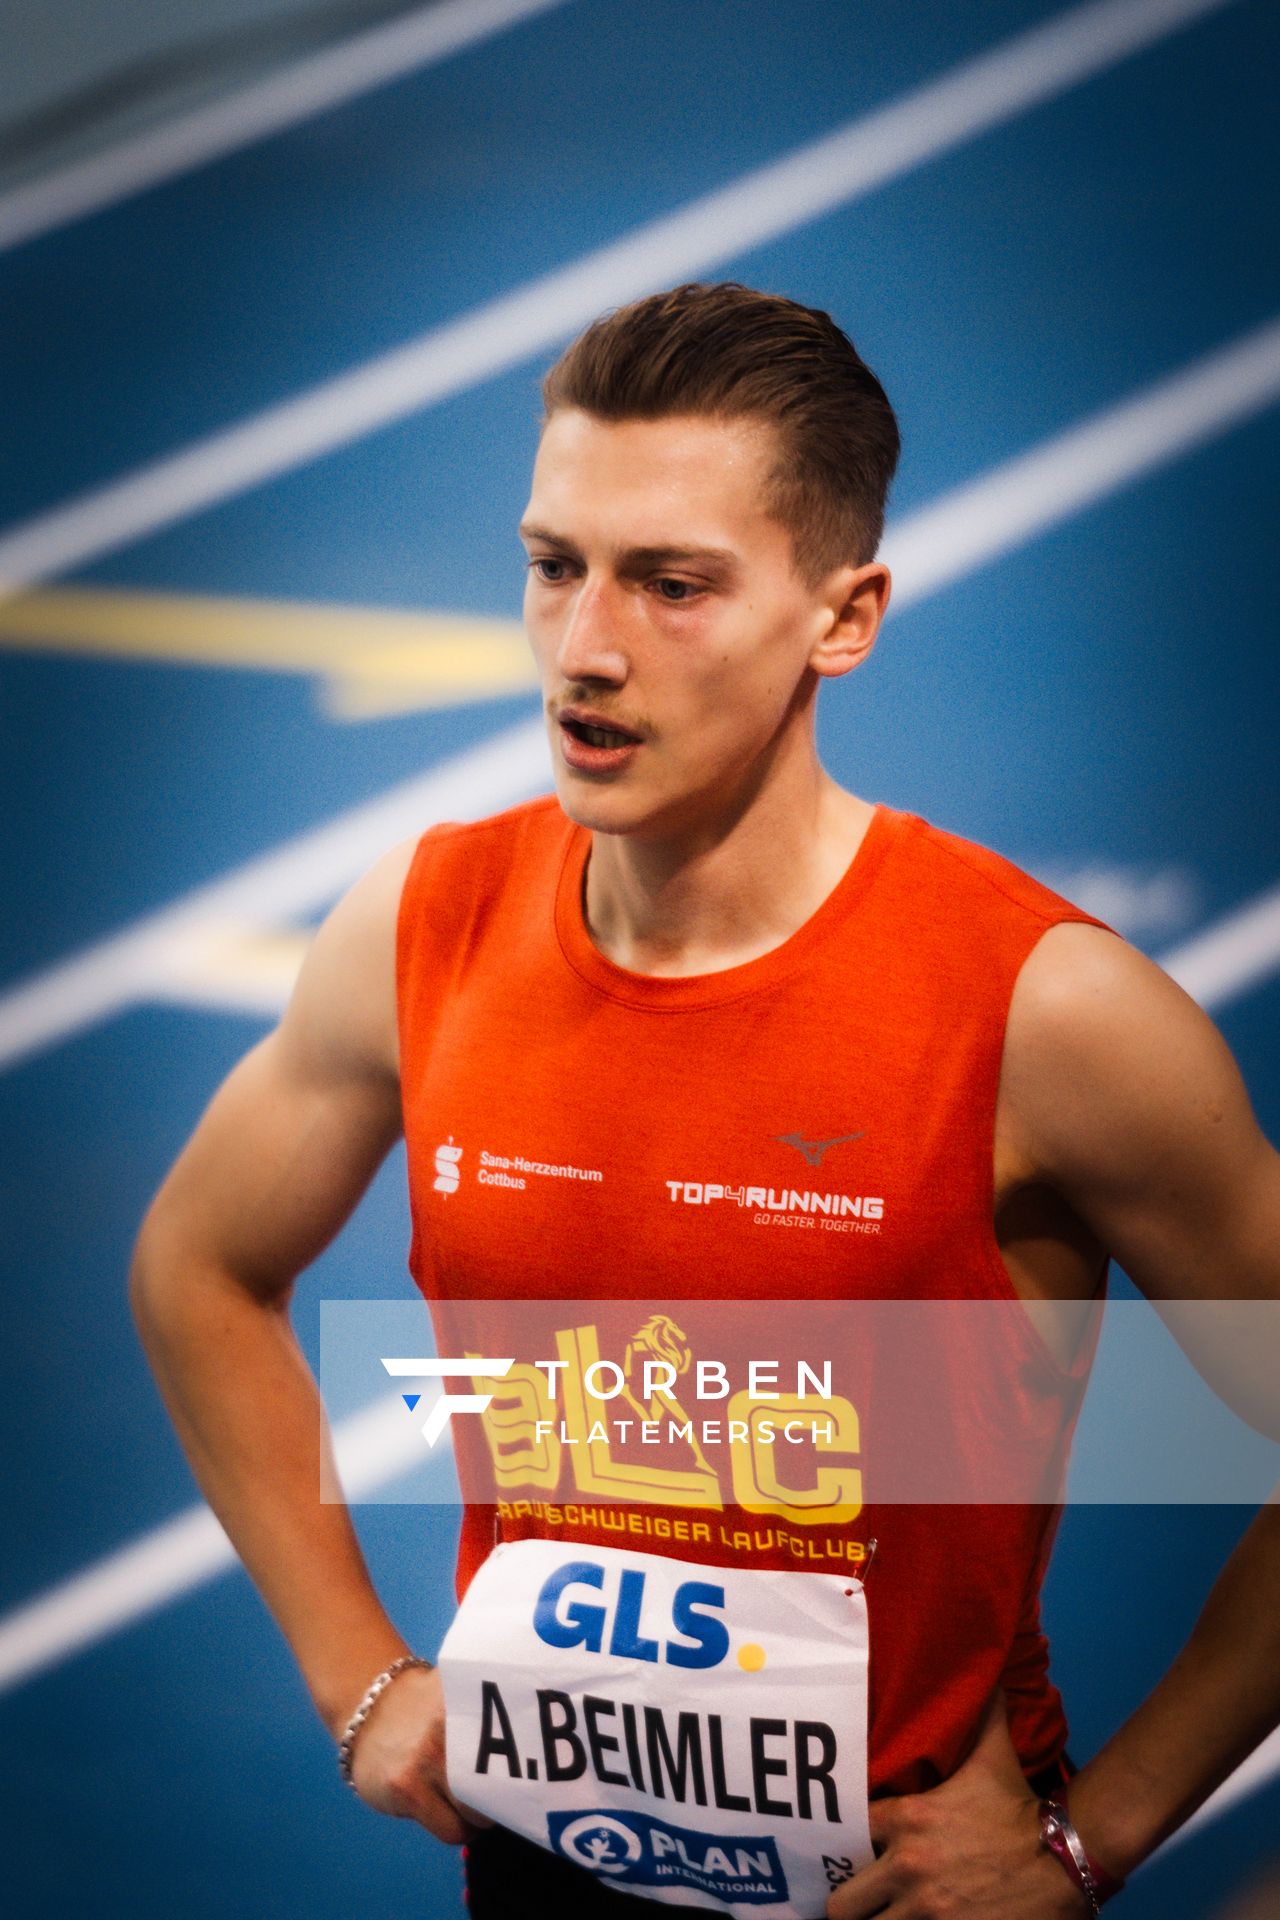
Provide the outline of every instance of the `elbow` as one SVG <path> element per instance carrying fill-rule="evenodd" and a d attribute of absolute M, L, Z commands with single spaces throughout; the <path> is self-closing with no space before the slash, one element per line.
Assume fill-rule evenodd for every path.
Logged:
<path fill-rule="evenodd" d="M 143 1338 L 154 1328 L 162 1275 L 165 1263 L 159 1255 L 158 1236 L 153 1219 L 154 1207 L 144 1219 L 135 1241 L 127 1272 L 126 1297 L 136 1327 Z"/>
<path fill-rule="evenodd" d="M 186 1222 L 177 1208 L 165 1204 L 164 1189 L 153 1200 L 138 1231 L 129 1263 L 126 1288 L 128 1303 L 138 1331 L 146 1347 L 161 1340 L 166 1329 L 183 1316 L 184 1303 L 193 1292 L 193 1283 L 204 1267 Z"/>
<path fill-rule="evenodd" d="M 225 1325 L 227 1313 L 238 1314 L 245 1305 L 288 1318 L 293 1279 L 250 1270 L 209 1247 L 205 1236 L 195 1233 L 191 1219 L 174 1205 L 165 1205 L 163 1193 L 154 1200 L 139 1229 L 129 1264 L 126 1289 L 129 1306 L 143 1344 L 150 1351 L 171 1340 L 185 1344 Z"/>

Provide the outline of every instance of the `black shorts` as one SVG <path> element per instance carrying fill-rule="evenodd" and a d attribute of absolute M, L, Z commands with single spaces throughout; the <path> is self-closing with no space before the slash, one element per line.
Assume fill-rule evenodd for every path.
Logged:
<path fill-rule="evenodd" d="M 478 1830 L 463 1848 L 466 1907 L 475 1920 L 508 1920 L 514 1915 L 546 1916 L 546 1920 L 594 1920 L 595 1916 L 618 1916 L 618 1920 L 648 1911 L 671 1914 L 670 1906 L 608 1887 L 583 1868 L 501 1826 Z M 1061 1760 L 1028 1780 L 1032 1790 L 1043 1799 L 1057 1793 L 1078 1769 L 1065 1753 Z"/>

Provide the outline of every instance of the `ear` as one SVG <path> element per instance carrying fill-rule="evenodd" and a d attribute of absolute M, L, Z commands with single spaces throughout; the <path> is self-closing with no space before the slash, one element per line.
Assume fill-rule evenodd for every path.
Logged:
<path fill-rule="evenodd" d="M 822 677 L 839 677 L 863 663 L 874 645 L 890 597 L 891 577 L 883 563 L 871 562 L 856 568 L 846 567 L 835 570 L 819 589 L 821 597 L 821 630 L 808 659 L 809 666 Z"/>

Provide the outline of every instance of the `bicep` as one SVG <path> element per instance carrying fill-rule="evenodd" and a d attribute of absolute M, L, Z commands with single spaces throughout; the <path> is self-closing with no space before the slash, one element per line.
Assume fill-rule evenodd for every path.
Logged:
<path fill-rule="evenodd" d="M 1274 1298 L 1280 1293 L 1280 1160 L 1258 1127 L 1241 1073 L 1222 1035 L 1201 1008 L 1157 965 L 1112 934 L 1071 923 L 1046 933 L 1022 971 L 1011 1006 L 1007 1055 L 1010 1094 L 1028 1156 L 1043 1179 L 1064 1195 L 1143 1292 L 1153 1299 Z"/>
<path fill-rule="evenodd" d="M 1266 1437 L 1280 1441 L 1280 1414 L 1275 1391 L 1280 1365 L 1280 1160 L 1257 1124 L 1241 1074 L 1222 1036 L 1205 1013 L 1156 965 L 1112 936 L 1088 927 L 1054 928 L 1015 991 L 1011 1033 L 1017 1108 L 1039 1176 L 1063 1194 L 1150 1301 L 1191 1362 L 1222 1400 Z"/>
<path fill-rule="evenodd" d="M 410 847 L 389 854 L 340 901 L 311 942 L 281 1024 L 248 1052 L 222 1083 L 152 1203 L 140 1237 L 140 1250 L 164 1251 L 223 1270 L 263 1299 L 286 1295 L 298 1273 L 322 1252 L 347 1219 L 401 1130 L 401 1111 L 395 1048 L 394 957 L 395 909 Z"/>

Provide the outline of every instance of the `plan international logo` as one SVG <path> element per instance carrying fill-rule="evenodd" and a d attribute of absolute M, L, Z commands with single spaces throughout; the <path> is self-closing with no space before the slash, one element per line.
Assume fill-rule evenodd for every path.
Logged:
<path fill-rule="evenodd" d="M 788 1891 L 775 1840 L 763 1835 L 719 1835 L 681 1827 L 638 1811 L 553 1812 L 547 1816 L 550 1849 L 616 1884 L 690 1887 L 721 1901 L 773 1905 L 786 1899 Z"/>

